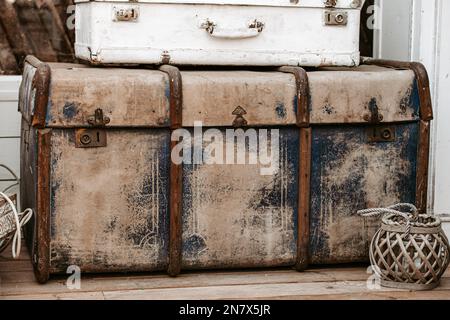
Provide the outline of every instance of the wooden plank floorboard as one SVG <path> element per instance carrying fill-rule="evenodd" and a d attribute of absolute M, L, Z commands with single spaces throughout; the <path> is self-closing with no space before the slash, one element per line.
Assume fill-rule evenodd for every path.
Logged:
<path fill-rule="evenodd" d="M 128 290 L 181 288 L 202 287 L 225 286 L 257 284 L 297 283 L 341 281 L 352 280 L 364 280 L 368 277 L 358 269 L 331 272 L 326 270 L 322 272 L 306 272 L 300 273 L 290 270 L 282 271 L 270 271 L 248 272 L 243 271 L 231 273 L 193 273 L 183 274 L 175 278 L 168 277 L 167 275 L 157 276 L 141 276 L 98 278 L 91 275 L 82 279 L 80 292 L 85 291 L 109 291 Z M 45 285 L 40 285 L 34 282 L 26 283 L 25 287 L 23 283 L 3 281 L 2 294 L 7 295 L 25 294 L 31 290 L 34 293 L 56 293 L 68 291 L 65 285 L 66 278 L 58 277 L 58 279 L 52 279 Z"/>
<path fill-rule="evenodd" d="M 7 251 L 0 255 L 0 299 L 90 299 L 94 300 L 113 299 L 264 299 L 289 299 L 362 300 L 367 299 L 374 300 L 417 299 L 450 299 L 450 268 L 445 274 L 440 287 L 432 291 L 420 292 L 413 292 L 383 288 L 379 290 L 368 290 L 366 283 L 368 277 L 367 268 L 361 265 L 353 266 L 319 268 L 315 267 L 301 273 L 290 269 L 275 269 L 265 270 L 186 272 L 175 278 L 171 278 L 164 274 L 82 274 L 81 290 L 71 290 L 66 287 L 66 275 L 53 276 L 47 284 L 43 285 L 39 284 L 35 281 L 29 256 L 27 251 L 23 250 L 19 260 L 11 260 Z"/>

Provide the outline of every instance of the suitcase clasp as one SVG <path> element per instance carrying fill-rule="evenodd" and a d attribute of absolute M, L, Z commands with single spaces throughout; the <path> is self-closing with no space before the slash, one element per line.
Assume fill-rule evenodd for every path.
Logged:
<path fill-rule="evenodd" d="M 88 118 L 88 124 L 95 128 L 86 128 L 76 129 L 75 136 L 75 144 L 77 148 L 88 148 L 107 147 L 107 136 L 106 131 L 104 127 L 110 123 L 110 118 L 103 115 L 103 110 L 99 108 L 95 110 L 95 114 Z"/>

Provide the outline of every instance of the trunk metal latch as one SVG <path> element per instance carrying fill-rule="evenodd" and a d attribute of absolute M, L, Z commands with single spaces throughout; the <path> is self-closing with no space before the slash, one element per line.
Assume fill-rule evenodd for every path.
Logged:
<path fill-rule="evenodd" d="M 103 116 L 103 109 L 96 109 L 95 114 L 88 118 L 88 123 L 94 128 L 86 128 L 76 129 L 75 136 L 75 144 L 77 148 L 88 148 L 107 147 L 107 136 L 105 126 L 110 123 L 109 117 Z"/>
<path fill-rule="evenodd" d="M 395 142 L 396 140 L 396 131 L 394 126 L 373 126 L 375 127 L 371 127 L 367 128 L 367 138 L 368 142 Z"/>

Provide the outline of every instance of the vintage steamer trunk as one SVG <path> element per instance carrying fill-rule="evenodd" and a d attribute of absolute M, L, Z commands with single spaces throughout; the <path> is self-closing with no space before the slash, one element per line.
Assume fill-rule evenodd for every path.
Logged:
<path fill-rule="evenodd" d="M 300 153 L 305 131 L 303 118 L 307 105 L 300 97 L 306 96 L 306 73 L 301 69 L 281 69 L 286 72 L 188 72 L 165 65 L 158 70 L 95 68 L 65 64 L 45 64 L 30 56 L 26 61 L 20 101 L 22 116 L 22 200 L 24 206 L 33 208 L 38 215 L 34 227 L 27 231 L 38 281 L 45 282 L 50 274 L 65 272 L 69 265 L 78 265 L 82 272 L 141 271 L 167 270 L 170 275 L 177 275 L 181 269 L 292 266 L 302 269 L 306 266 L 307 238 L 296 236 L 304 233 L 308 190 L 307 176 L 299 177 L 299 170 L 310 160 Z M 193 124 L 201 120 L 205 133 L 226 140 L 226 129 L 243 126 L 254 128 L 255 137 L 279 134 L 281 154 L 273 175 L 261 175 L 261 170 L 271 163 L 245 165 L 237 160 L 228 164 L 208 164 L 210 159 L 199 162 L 177 164 L 171 161 L 171 154 L 178 146 L 193 147 L 192 156 L 197 157 L 195 146 L 198 140 L 184 137 L 201 129 Z M 230 154 L 247 143 L 234 138 Z M 171 132 L 183 136 L 183 144 L 171 140 Z M 251 149 L 248 156 L 257 155 L 257 149 Z M 223 143 L 224 156 L 228 150 Z M 206 150 L 208 143 L 199 147 Z"/>
<path fill-rule="evenodd" d="M 359 47 L 360 11 L 365 0 L 152 0 L 127 1 L 121 0 L 76 0 L 76 57 L 98 64 L 104 63 L 109 64 L 126 63 L 139 64 L 216 65 L 299 66 L 357 66 L 360 60 Z"/>
<path fill-rule="evenodd" d="M 302 271 L 309 264 L 367 261 L 368 241 L 379 223 L 356 216 L 357 209 L 403 201 L 415 202 L 423 211 L 426 207 L 426 192 L 429 122 L 432 116 L 426 74 L 420 65 L 372 61 L 367 63 L 389 65 L 390 69 L 366 65 L 355 69 L 337 68 L 321 69 L 307 73 L 300 67 L 283 67 L 269 71 L 179 71 L 176 67 L 164 65 L 159 70 L 91 68 L 80 65 L 46 64 L 28 56 L 21 90 L 20 107 L 23 115 L 22 138 L 22 204 L 37 211 L 36 228 L 29 228 L 28 239 L 38 280 L 45 283 L 50 274 L 64 272 L 69 265 L 79 265 L 82 272 L 139 271 L 167 270 L 170 275 L 177 275 L 181 270 L 197 269 L 290 266 Z M 279 151 L 277 161 L 262 161 L 260 150 L 264 148 Z M 170 160 L 181 152 L 192 161 L 182 163 Z M 246 150 L 245 159 L 239 159 L 234 152 L 240 148 Z M 275 170 L 262 172 L 274 163 Z M 229 132 L 243 137 L 227 136 Z M 256 147 L 249 142 L 253 140 L 258 142 Z"/>

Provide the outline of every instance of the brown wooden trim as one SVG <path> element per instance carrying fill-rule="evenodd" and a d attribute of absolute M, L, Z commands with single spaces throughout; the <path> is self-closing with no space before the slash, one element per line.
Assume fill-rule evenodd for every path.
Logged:
<path fill-rule="evenodd" d="M 311 142 L 312 128 L 300 128 L 299 172 L 298 203 L 298 217 L 297 226 L 298 230 L 297 237 L 297 259 L 295 268 L 299 271 L 303 271 L 307 268 L 309 261 L 309 249 L 310 227 L 309 214 L 310 216 L 310 190 L 311 168 Z"/>
<path fill-rule="evenodd" d="M 310 122 L 309 109 L 309 84 L 307 72 L 301 67 L 283 66 L 278 69 L 280 72 L 293 74 L 295 78 L 297 89 L 297 125 L 300 127 L 308 127 Z"/>
<path fill-rule="evenodd" d="M 429 79 L 427 71 L 424 65 L 418 62 L 407 62 L 387 60 L 368 59 L 364 59 L 363 64 L 394 68 L 399 69 L 406 69 L 411 70 L 414 72 L 417 79 L 419 92 L 420 102 L 420 118 L 424 121 L 429 121 L 433 119 L 433 113 L 431 97 Z"/>
<path fill-rule="evenodd" d="M 170 94 L 170 99 L 169 103 L 170 109 L 170 121 L 171 119 L 170 128 L 173 129 L 178 129 L 182 127 L 182 83 L 181 74 L 178 68 L 170 65 L 163 65 L 158 68 L 169 76 Z"/>
<path fill-rule="evenodd" d="M 309 110 L 309 82 L 307 73 L 302 67 L 284 66 L 277 69 L 279 72 L 290 73 L 294 75 L 297 88 L 297 125 L 300 129 L 299 133 L 300 137 L 299 156 L 299 174 L 298 197 L 297 237 L 297 257 L 295 267 L 296 271 L 303 271 L 308 267 L 309 261 L 309 245 L 310 223 L 309 219 L 310 209 L 310 192 L 311 158 L 311 138 L 312 130 L 309 126 L 310 119 Z"/>
<path fill-rule="evenodd" d="M 32 84 L 32 88 L 37 90 L 36 91 L 34 114 L 31 120 L 32 126 L 40 128 L 44 128 L 46 124 L 46 119 L 47 109 L 49 94 L 49 89 L 51 78 L 51 70 L 49 65 L 40 61 L 40 60 L 33 56 L 30 55 L 25 58 L 25 61 L 37 69 Z"/>
<path fill-rule="evenodd" d="M 427 211 L 428 178 L 429 162 L 430 140 L 430 122 L 426 121 L 420 120 L 419 125 L 419 136 L 417 158 L 416 186 L 416 205 L 420 213 L 426 213 Z"/>
<path fill-rule="evenodd" d="M 41 283 L 45 283 L 49 279 L 50 259 L 50 176 L 51 154 L 51 137 L 52 133 L 51 129 L 37 130 L 38 157 L 37 162 L 37 202 L 36 219 L 35 240 L 33 258 L 33 263 L 36 279 Z"/>
<path fill-rule="evenodd" d="M 182 245 L 182 164 L 174 164 L 171 160 L 170 165 L 170 185 L 169 208 L 170 215 L 169 240 L 169 264 L 167 272 L 171 276 L 177 276 L 181 271 Z M 168 65 L 164 65 L 160 67 L 160 71 L 164 72 L 169 75 L 170 97 L 170 127 L 171 131 L 181 128 L 182 124 L 182 83 L 181 74 L 178 68 Z M 171 141 L 171 150 L 174 149 L 178 142 L 176 141 Z"/>

